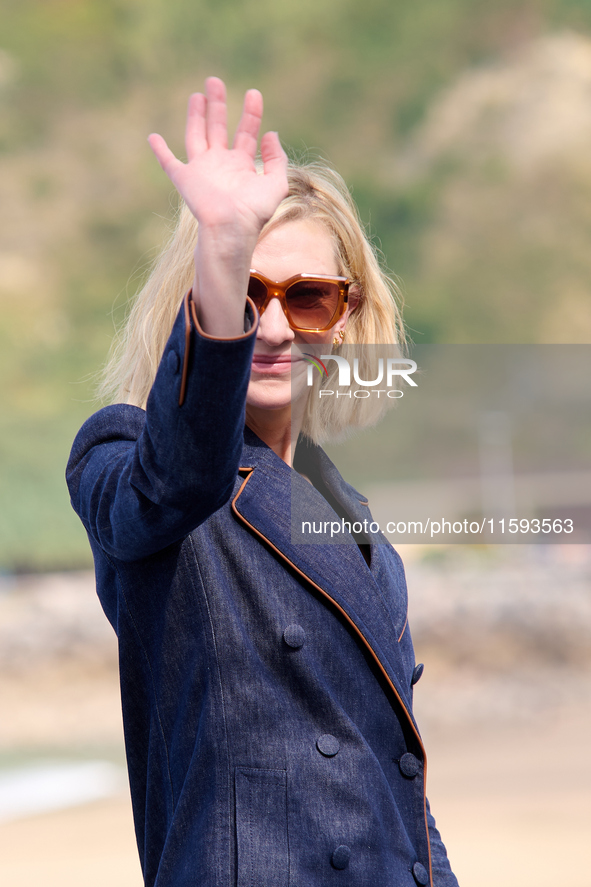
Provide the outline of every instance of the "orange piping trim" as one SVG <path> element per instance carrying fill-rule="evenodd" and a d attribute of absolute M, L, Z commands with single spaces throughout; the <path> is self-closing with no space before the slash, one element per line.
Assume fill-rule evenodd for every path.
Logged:
<path fill-rule="evenodd" d="M 408 622 L 408 609 L 407 612 L 405 622 L 400 635 L 398 638 L 398 642 L 400 643 L 402 636 L 403 636 L 407 626 Z"/>
<path fill-rule="evenodd" d="M 192 299 L 192 287 L 185 295 L 183 302 L 185 321 L 185 344 L 180 392 L 179 397 L 179 406 L 183 405 L 185 399 L 188 376 L 189 355 L 190 349 L 191 321 L 191 314 L 198 333 L 204 338 L 216 341 L 235 341 L 248 336 L 256 329 L 257 325 L 256 319 L 258 315 L 256 308 L 249 297 L 247 295 L 247 300 L 251 305 L 255 321 L 252 328 L 241 336 L 230 338 L 215 337 L 205 333 L 202 329 L 197 319 L 195 305 Z"/>
<path fill-rule="evenodd" d="M 373 648 L 358 627 L 338 603 L 323 589 L 312 580 L 302 571 L 266 537 L 258 530 L 238 511 L 236 504 L 251 476 L 254 470 L 253 468 L 239 468 L 239 472 L 248 472 L 232 502 L 232 510 L 239 520 L 246 524 L 254 533 L 266 542 L 283 560 L 287 561 L 295 571 L 332 603 L 363 642 L 401 706 L 402 710 L 406 713 L 412 730 L 416 737 L 423 754 L 424 772 L 423 786 L 424 818 L 427 835 L 427 842 L 429 861 L 430 884 L 433 885 L 432 874 L 432 865 L 430 843 L 427 821 L 426 796 L 427 761 L 425 749 L 420 736 L 408 714 L 403 702 Z"/>
<path fill-rule="evenodd" d="M 194 323 L 197 330 L 202 337 L 211 340 L 224 342 L 235 341 L 251 336 L 256 329 L 257 325 L 256 319 L 258 318 L 258 313 L 256 308 L 250 297 L 246 296 L 246 302 L 250 303 L 255 321 L 250 329 L 246 332 L 237 336 L 223 337 L 215 336 L 205 333 L 202 329 L 197 317 L 195 302 L 191 299 L 191 312 Z M 192 290 L 190 292 L 192 295 Z"/>
<path fill-rule="evenodd" d="M 192 288 L 186 293 L 183 302 L 185 321 L 185 346 L 183 362 L 183 367 L 180 392 L 179 397 L 179 407 L 182 406 L 185 398 L 188 373 L 189 356 L 190 346 L 191 323 L 188 304 L 192 292 Z"/>

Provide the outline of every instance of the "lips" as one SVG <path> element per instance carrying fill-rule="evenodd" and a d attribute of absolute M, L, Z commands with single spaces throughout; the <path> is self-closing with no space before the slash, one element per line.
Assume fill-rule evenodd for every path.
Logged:
<path fill-rule="evenodd" d="M 282 374 L 289 373 L 292 368 L 292 363 L 298 362 L 298 359 L 292 359 L 291 354 L 268 355 L 270 354 L 255 354 L 252 361 L 252 371 L 261 374 Z"/>

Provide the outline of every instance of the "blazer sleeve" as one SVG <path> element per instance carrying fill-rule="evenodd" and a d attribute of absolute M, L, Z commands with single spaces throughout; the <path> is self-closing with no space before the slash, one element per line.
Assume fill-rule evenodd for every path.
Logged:
<path fill-rule="evenodd" d="M 433 881 L 433 887 L 458 887 L 458 882 L 452 870 L 448 859 L 446 850 L 436 825 L 435 819 L 431 813 L 428 799 L 427 802 L 427 820 L 431 852 L 431 857 Z"/>
<path fill-rule="evenodd" d="M 146 557 L 183 538 L 230 498 L 242 452 L 246 397 L 258 318 L 247 305 L 251 330 L 236 339 L 217 339 L 203 334 L 183 306 L 179 312 L 161 360 L 145 411 L 127 404 L 115 404 L 97 412 L 82 427 L 74 441 L 66 473 L 72 504 L 89 534 L 106 553 L 126 562 Z M 179 405 L 182 384 L 184 400 Z"/>

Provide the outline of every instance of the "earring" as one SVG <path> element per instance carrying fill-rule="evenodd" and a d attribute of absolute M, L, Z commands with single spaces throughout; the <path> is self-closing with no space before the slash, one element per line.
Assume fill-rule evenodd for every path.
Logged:
<path fill-rule="evenodd" d="M 334 336 L 332 344 L 336 346 L 340 345 L 344 342 L 345 336 L 345 330 L 341 330 Z"/>

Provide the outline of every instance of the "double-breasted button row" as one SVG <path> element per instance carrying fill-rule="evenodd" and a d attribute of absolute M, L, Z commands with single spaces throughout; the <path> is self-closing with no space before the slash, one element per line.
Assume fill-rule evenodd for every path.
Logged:
<path fill-rule="evenodd" d="M 304 645 L 306 637 L 304 629 L 299 625 L 294 623 L 287 626 L 283 633 L 283 639 L 288 646 L 293 649 L 299 649 Z M 340 744 L 337 738 L 330 734 L 323 734 L 316 740 L 316 745 L 319 752 L 326 757 L 332 757 L 336 755 L 340 748 Z"/>
<path fill-rule="evenodd" d="M 416 862 L 412 868 L 412 872 L 416 882 L 423 887 L 429 884 L 430 880 L 428 871 L 422 863 Z"/>
<path fill-rule="evenodd" d="M 317 740 L 316 745 L 319 752 L 326 757 L 332 757 L 336 755 L 340 748 L 340 744 L 337 738 L 331 734 L 322 734 Z M 337 870 L 343 870 L 348 867 L 351 854 L 351 850 L 349 846 L 342 844 L 335 848 L 331 856 L 331 865 Z"/>
<path fill-rule="evenodd" d="M 421 767 L 421 762 L 414 754 L 407 752 L 401 756 L 398 762 L 401 773 L 409 779 L 415 778 L 419 772 Z"/>
<path fill-rule="evenodd" d="M 283 633 L 283 640 L 291 649 L 299 649 L 304 645 L 306 638 L 305 631 L 301 625 L 294 623 L 287 626 Z M 333 734 L 321 734 L 316 741 L 316 747 L 321 754 L 326 757 L 333 757 L 337 755 L 340 749 L 340 742 Z M 344 843 L 335 848 L 331 856 L 331 864 L 335 870 L 344 870 L 348 867 L 351 855 L 351 849 Z M 420 762 L 412 753 L 405 753 L 399 761 L 399 766 L 402 773 L 409 778 L 416 776 L 420 769 Z M 414 877 L 420 885 L 426 885 L 430 882 L 425 868 L 419 863 L 415 863 L 413 870 Z M 422 674 L 423 666 L 419 665 L 413 670 L 412 683 L 416 683 Z M 423 873 L 427 880 L 421 880 Z"/>
<path fill-rule="evenodd" d="M 337 738 L 331 734 L 323 734 L 316 740 L 316 745 L 319 752 L 326 757 L 332 757 L 336 755 L 340 748 L 340 744 Z M 351 848 L 344 844 L 341 844 L 335 848 L 331 856 L 331 865 L 337 870 L 343 870 L 348 867 L 351 854 Z"/>

